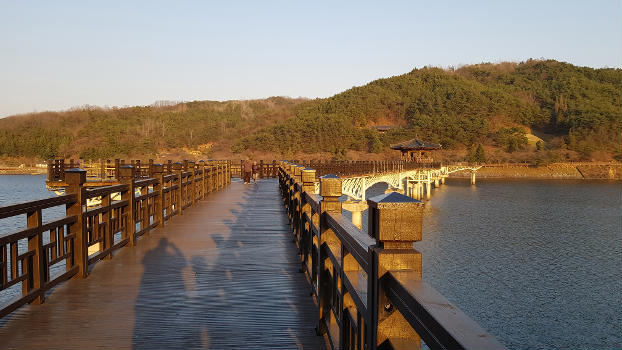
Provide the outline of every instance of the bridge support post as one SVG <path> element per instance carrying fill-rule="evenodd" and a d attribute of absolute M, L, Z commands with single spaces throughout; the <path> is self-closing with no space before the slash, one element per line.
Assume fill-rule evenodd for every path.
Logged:
<path fill-rule="evenodd" d="M 366 200 L 366 176 L 364 176 L 362 177 L 361 188 L 361 200 L 364 201 Z"/>
<path fill-rule="evenodd" d="M 425 184 L 426 188 L 426 199 L 429 200 L 431 199 L 431 182 L 428 178 L 428 180 Z"/>
<path fill-rule="evenodd" d="M 471 185 L 475 185 L 476 183 L 476 174 L 475 176 L 476 172 L 474 171 L 472 171 L 471 174 Z"/>
<path fill-rule="evenodd" d="M 369 210 L 369 235 L 377 241 L 376 247 L 372 251 L 372 265 L 368 280 L 367 306 L 370 311 L 370 321 L 367 341 L 371 349 L 384 346 L 386 341 L 395 344 L 408 344 L 408 348 L 420 348 L 420 337 L 412 328 L 402 314 L 391 304 L 391 300 L 385 293 L 383 285 L 383 277 L 387 272 L 408 274 L 410 278 L 417 280 L 422 279 L 422 258 L 421 253 L 413 249 L 413 242 L 422 240 L 422 216 L 424 203 L 397 193 L 391 193 L 368 200 Z"/>
<path fill-rule="evenodd" d="M 334 281 L 331 278 L 331 274 L 326 268 L 328 256 L 322 245 L 340 241 L 329 227 L 326 221 L 326 213 L 333 212 L 341 215 L 342 205 L 338 199 L 342 194 L 342 179 L 335 175 L 330 174 L 320 177 L 320 194 L 323 198 L 320 204 L 320 234 L 318 238 L 319 241 L 317 255 L 317 273 L 318 279 L 317 283 L 318 289 L 319 315 L 316 331 L 318 335 L 325 334 L 331 322 L 337 322 L 331 317 L 332 295 L 333 285 Z M 333 333 L 332 337 L 339 337 L 341 336 Z"/>
<path fill-rule="evenodd" d="M 86 223 L 84 220 L 82 209 L 86 206 L 85 192 L 86 190 L 83 185 L 86 181 L 86 170 L 78 169 L 70 169 L 65 172 L 65 180 L 69 186 L 66 189 L 66 193 L 76 195 L 76 202 L 66 207 L 66 216 L 76 216 L 76 220 L 69 228 L 71 233 L 75 234 L 74 241 L 74 260 L 79 270 L 76 275 L 85 278 L 88 276 L 88 249 L 87 244 L 88 239 L 86 231 Z"/>
<path fill-rule="evenodd" d="M 446 181 L 446 176 L 442 176 L 441 179 L 441 184 L 443 184 L 444 185 Z"/>
<path fill-rule="evenodd" d="M 348 210 L 352 215 L 352 223 L 361 230 L 362 227 L 362 212 L 368 208 L 367 202 L 365 201 L 356 202 L 352 201 L 347 201 L 342 204 L 343 209 Z"/>

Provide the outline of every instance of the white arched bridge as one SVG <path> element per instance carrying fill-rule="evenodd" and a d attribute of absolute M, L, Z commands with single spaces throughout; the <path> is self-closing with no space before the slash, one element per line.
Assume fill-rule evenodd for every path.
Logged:
<path fill-rule="evenodd" d="M 475 172 L 482 166 L 462 165 L 453 165 L 451 166 L 443 166 L 436 168 L 406 170 L 387 172 L 381 172 L 370 174 L 352 175 L 342 177 L 342 193 L 351 199 L 365 201 L 365 193 L 369 188 L 378 183 L 387 183 L 390 189 L 397 190 L 417 199 L 430 198 L 431 190 L 432 186 L 437 187 L 444 183 L 449 174 L 461 171 L 471 171 L 471 182 L 475 184 Z M 316 184 L 316 193 L 319 193 L 319 181 Z"/>

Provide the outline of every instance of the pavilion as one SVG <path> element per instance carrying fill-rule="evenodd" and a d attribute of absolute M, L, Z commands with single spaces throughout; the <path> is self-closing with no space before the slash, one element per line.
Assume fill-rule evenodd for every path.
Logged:
<path fill-rule="evenodd" d="M 416 138 L 393 145 L 390 148 L 401 151 L 401 159 L 407 161 L 411 161 L 419 163 L 432 163 L 433 159 L 431 156 L 431 151 L 438 150 L 442 147 L 440 144 L 422 141 Z"/>

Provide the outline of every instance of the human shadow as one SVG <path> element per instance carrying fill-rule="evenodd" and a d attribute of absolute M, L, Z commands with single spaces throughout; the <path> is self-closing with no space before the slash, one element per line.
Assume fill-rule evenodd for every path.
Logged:
<path fill-rule="evenodd" d="M 138 299 L 135 306 L 136 320 L 133 342 L 134 349 L 160 348 L 267 349 L 324 348 L 323 340 L 314 333 L 316 309 L 303 275 L 298 272 L 300 265 L 287 220 L 279 195 L 276 181 L 260 181 L 257 185 L 236 185 L 246 187 L 235 189 L 227 216 L 206 231 L 205 240 L 215 244 L 201 248 L 203 254 L 185 258 L 175 245 L 162 237 L 157 246 L 146 254 L 143 260 L 145 267 Z"/>
<path fill-rule="evenodd" d="M 132 343 L 133 349 L 148 349 L 161 348 L 180 349 L 193 348 L 200 344 L 200 332 L 193 327 L 192 319 L 194 316 L 192 312 L 193 306 L 189 297 L 182 273 L 184 268 L 188 266 L 186 259 L 178 247 L 163 236 L 159 241 L 157 246 L 147 252 L 142 260 L 144 268 L 138 296 L 134 306 L 135 316 L 135 322 Z"/>

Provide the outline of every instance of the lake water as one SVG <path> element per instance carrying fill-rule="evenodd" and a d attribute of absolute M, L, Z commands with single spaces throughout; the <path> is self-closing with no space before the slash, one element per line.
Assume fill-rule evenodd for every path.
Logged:
<path fill-rule="evenodd" d="M 618 182 L 567 180 L 478 180 L 477 186 L 471 186 L 469 180 L 449 179 L 446 185 L 432 192 L 432 199 L 426 203 L 423 225 L 423 240 L 414 245 L 423 254 L 423 277 L 448 299 L 508 347 L 515 349 L 622 349 L 622 184 Z M 385 187 L 371 188 L 367 195 L 380 194 Z"/>
<path fill-rule="evenodd" d="M 423 277 L 448 299 L 511 349 L 622 349 L 622 186 L 619 182 L 563 180 L 516 181 L 508 180 L 479 180 L 475 187 L 466 180 L 449 179 L 446 185 L 432 192 L 432 200 L 426 203 L 423 240 L 414 246 L 423 253 Z M 45 187 L 45 176 L 0 176 L 0 206 L 20 201 L 39 199 L 53 196 Z M 0 219 L 0 236 L 25 225 L 25 217 L 18 220 Z M 63 214 L 63 209 L 44 212 L 44 221 Z M 382 185 L 368 191 L 368 195 L 383 192 Z"/>

